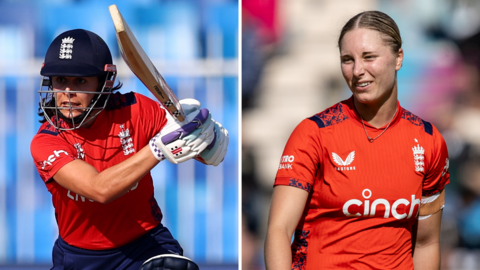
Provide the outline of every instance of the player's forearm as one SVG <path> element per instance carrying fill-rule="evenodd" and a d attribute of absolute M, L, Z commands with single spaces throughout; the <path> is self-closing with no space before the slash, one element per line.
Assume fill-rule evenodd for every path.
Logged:
<path fill-rule="evenodd" d="M 442 209 L 433 214 L 429 218 L 424 218 L 418 221 L 417 233 L 414 254 L 413 258 L 414 264 L 414 268 L 417 270 L 436 270 L 440 269 L 440 237 L 441 225 Z"/>
<path fill-rule="evenodd" d="M 413 259 L 414 263 L 414 270 L 440 270 L 440 248 L 438 242 L 433 242 L 435 243 L 430 243 L 425 245 L 421 244 L 417 244 L 415 248 Z"/>
<path fill-rule="evenodd" d="M 148 146 L 146 146 L 134 155 L 126 160 L 99 173 L 91 183 L 95 183 L 97 192 L 97 201 L 103 203 L 108 203 L 124 195 L 136 185 L 140 179 L 142 179 L 153 167 L 160 162 L 155 158 L 153 156 Z"/>
<path fill-rule="evenodd" d="M 291 234 L 289 237 L 285 230 L 269 226 L 265 242 L 265 264 L 267 270 L 290 270 L 292 265 L 291 248 Z"/>

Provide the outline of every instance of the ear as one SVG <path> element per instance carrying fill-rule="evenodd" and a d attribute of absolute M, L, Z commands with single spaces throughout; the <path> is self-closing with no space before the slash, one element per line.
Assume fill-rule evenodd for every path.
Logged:
<path fill-rule="evenodd" d="M 404 53 L 402 48 L 400 48 L 397 54 L 396 63 L 396 71 L 400 70 L 401 66 L 402 68 Z"/>

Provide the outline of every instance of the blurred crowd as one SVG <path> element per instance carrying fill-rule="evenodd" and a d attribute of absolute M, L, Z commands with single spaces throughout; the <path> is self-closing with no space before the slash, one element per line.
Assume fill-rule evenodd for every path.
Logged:
<path fill-rule="evenodd" d="M 443 212 L 441 237 L 442 269 L 480 269 L 480 16 L 480 1 L 454 0 L 396 1 L 392 0 L 374 1 L 365 1 L 365 7 L 357 11 L 377 9 L 390 15 L 398 24 L 404 41 L 405 59 L 403 69 L 398 73 L 400 103 L 406 108 L 437 127 L 445 139 L 449 152 L 450 183 L 446 189 L 446 204 Z M 243 115 L 256 113 L 261 110 L 265 86 L 261 80 L 273 80 L 271 72 L 265 75 L 274 58 L 289 53 L 290 39 L 295 36 L 284 17 L 280 18 L 279 14 L 288 14 L 280 8 L 287 2 L 280 0 L 256 1 L 243 0 L 242 73 L 242 99 Z M 271 179 L 262 179 L 260 162 L 264 157 L 258 154 L 254 140 L 259 138 L 245 133 L 251 133 L 249 122 L 253 117 L 243 118 L 242 172 L 242 241 L 243 269 L 263 269 L 263 243 L 274 174 Z M 349 90 L 337 74 L 321 83 L 330 90 L 322 91 L 323 100 L 333 101 L 329 105 L 349 97 Z M 262 8 L 271 10 L 260 12 L 252 12 L 253 2 L 265 4 Z M 329 0 L 322 0 L 319 5 L 328 6 Z M 301 4 L 310 5 L 313 1 L 303 0 Z M 283 141 L 277 146 L 282 149 L 287 141 Z M 291 130 L 281 131 L 289 134 Z M 304 119 L 310 115 L 301 115 Z M 319 107 L 316 112 L 324 110 Z"/>

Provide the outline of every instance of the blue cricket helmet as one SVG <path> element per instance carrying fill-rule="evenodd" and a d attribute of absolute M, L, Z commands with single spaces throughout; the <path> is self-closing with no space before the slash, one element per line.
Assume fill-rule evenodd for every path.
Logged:
<path fill-rule="evenodd" d="M 76 129 L 93 120 L 107 106 L 109 98 L 112 92 L 116 76 L 116 67 L 112 63 L 112 57 L 109 49 L 104 40 L 94 33 L 83 29 L 75 29 L 63 33 L 56 37 L 48 48 L 43 66 L 40 73 L 43 77 L 40 90 L 38 91 L 40 95 L 40 107 L 44 115 L 44 119 L 57 129 L 62 130 L 71 130 Z M 92 91 L 81 91 L 83 94 L 94 94 L 88 107 L 76 107 L 71 104 L 66 107 L 60 106 L 57 102 L 57 95 L 67 95 L 69 98 L 80 91 L 63 89 L 53 89 L 53 85 L 51 81 L 51 76 L 80 77 L 97 77 L 102 79 L 98 89 L 92 89 Z M 68 109 L 71 113 L 75 110 L 83 112 L 75 117 L 67 117 L 60 110 Z"/>
<path fill-rule="evenodd" d="M 111 53 L 105 41 L 95 33 L 82 29 L 77 29 L 63 32 L 55 38 L 49 47 L 46 54 L 44 64 L 41 69 L 40 74 L 44 76 L 58 76 L 81 77 L 100 76 L 106 74 L 105 65 L 113 63 Z"/>

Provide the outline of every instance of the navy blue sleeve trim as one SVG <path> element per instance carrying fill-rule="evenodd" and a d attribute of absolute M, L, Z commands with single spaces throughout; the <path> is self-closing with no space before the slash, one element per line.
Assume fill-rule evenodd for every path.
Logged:
<path fill-rule="evenodd" d="M 43 133 L 55 136 L 59 135 L 58 134 L 58 132 L 57 131 L 53 131 L 47 130 L 43 129 L 45 130 L 42 130 L 38 133 L 41 134 Z"/>
<path fill-rule="evenodd" d="M 325 125 L 323 121 L 316 115 L 313 116 L 309 118 L 308 119 L 313 121 L 317 123 L 315 124 L 317 124 L 319 128 L 321 128 L 325 127 Z"/>
<path fill-rule="evenodd" d="M 425 132 L 426 132 L 431 135 L 433 135 L 433 129 L 432 124 L 426 121 L 425 121 L 422 119 L 424 126 L 424 128 Z"/>
<path fill-rule="evenodd" d="M 299 179 L 297 179 L 291 178 L 289 181 L 289 186 L 293 186 L 294 187 L 299 188 L 308 192 L 310 192 L 311 188 L 311 184 L 310 183 L 306 183 L 302 184 Z"/>
<path fill-rule="evenodd" d="M 134 92 L 130 92 L 125 94 L 126 100 L 125 106 L 128 106 L 136 104 L 137 102 Z"/>
<path fill-rule="evenodd" d="M 110 96 L 107 109 L 112 110 L 119 109 L 133 105 L 137 103 L 137 100 L 135 95 L 134 92 L 131 92 L 123 94 L 116 92 Z"/>

